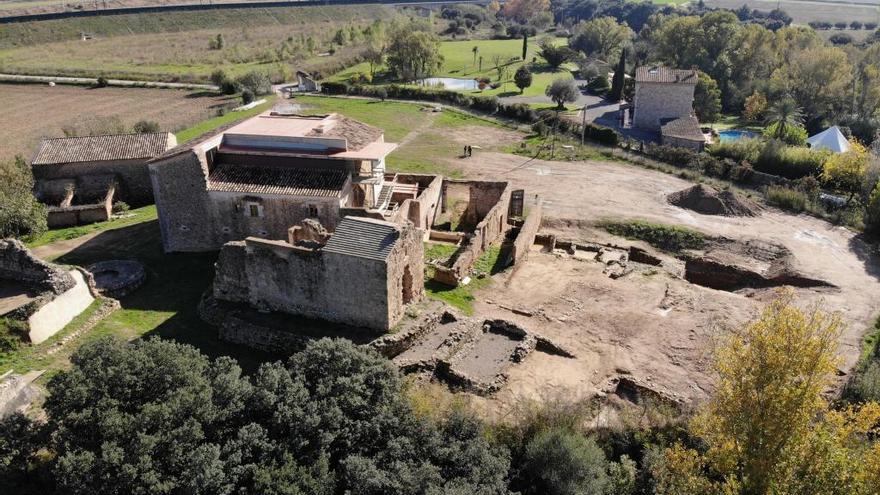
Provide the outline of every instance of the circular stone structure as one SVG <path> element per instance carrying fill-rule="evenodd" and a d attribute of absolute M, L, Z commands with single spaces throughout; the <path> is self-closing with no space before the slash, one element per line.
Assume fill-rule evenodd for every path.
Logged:
<path fill-rule="evenodd" d="M 142 285 L 147 277 L 144 267 L 140 262 L 131 260 L 107 260 L 90 265 L 87 269 L 93 276 L 96 288 L 101 294 L 118 299 L 127 295 Z"/>

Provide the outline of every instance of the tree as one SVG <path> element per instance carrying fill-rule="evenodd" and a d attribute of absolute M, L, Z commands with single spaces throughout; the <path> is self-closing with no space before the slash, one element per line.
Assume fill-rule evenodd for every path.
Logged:
<path fill-rule="evenodd" d="M 558 69 L 562 64 L 569 60 L 572 56 L 572 52 L 568 47 L 555 45 L 549 40 L 545 40 L 541 43 L 539 55 L 546 60 L 548 64 L 554 69 Z"/>
<path fill-rule="evenodd" d="M 718 378 L 713 396 L 692 421 L 690 428 L 707 445 L 704 454 L 678 445 L 665 451 L 664 477 L 667 489 L 655 489 L 655 493 L 789 493 L 868 494 L 876 490 L 874 470 L 880 460 L 880 444 L 865 437 L 880 418 L 880 405 L 868 404 L 859 409 L 830 410 L 822 395 L 840 361 L 836 356 L 837 342 L 844 324 L 838 314 L 829 315 L 814 307 L 806 312 L 795 306 L 793 289 L 781 290 L 757 320 L 727 338 L 716 353 L 715 369 Z M 696 491 L 682 491 L 683 486 L 695 487 Z M 722 480 L 716 487 L 711 479 Z"/>
<path fill-rule="evenodd" d="M 364 60 L 368 63 L 371 77 L 375 76 L 376 68 L 381 66 L 385 63 L 386 53 L 386 48 L 381 42 L 371 41 L 369 45 L 363 54 Z"/>
<path fill-rule="evenodd" d="M 522 57 L 521 57 L 523 61 L 525 61 L 527 57 L 528 47 L 528 34 L 524 32 L 523 36 Z"/>
<path fill-rule="evenodd" d="M 214 50 L 219 50 L 223 49 L 225 45 L 225 41 L 222 33 L 218 33 L 216 36 L 209 41 L 209 49 Z"/>
<path fill-rule="evenodd" d="M 784 97 L 778 100 L 765 111 L 765 124 L 769 126 L 775 126 L 776 134 L 771 137 L 782 140 L 786 133 L 789 127 L 798 127 L 802 126 L 804 115 L 802 110 L 792 98 L 788 97 Z"/>
<path fill-rule="evenodd" d="M 805 146 L 808 135 L 807 131 L 803 126 L 787 125 L 781 130 L 779 128 L 781 124 L 779 123 L 773 123 L 765 128 L 763 134 L 768 137 L 779 140 L 789 145 L 796 146 Z"/>
<path fill-rule="evenodd" d="M 563 78 L 558 78 L 551 83 L 545 90 L 546 96 L 550 97 L 553 102 L 557 104 L 557 110 L 561 111 L 565 109 L 565 103 L 572 103 L 577 101 L 580 93 L 573 79 Z"/>
<path fill-rule="evenodd" d="M 528 494 L 568 495 L 587 494 L 604 494 L 608 481 L 607 471 L 608 463 L 603 452 L 592 439 L 566 429 L 556 427 L 539 432 L 526 446 L 522 469 L 530 486 L 524 492 Z"/>
<path fill-rule="evenodd" d="M 786 64 L 773 72 L 770 82 L 773 89 L 778 93 L 790 95 L 803 109 L 806 116 L 810 119 L 835 116 L 849 108 L 851 104 L 853 69 L 845 51 L 837 47 L 817 47 L 797 51 L 788 54 Z"/>
<path fill-rule="evenodd" d="M 572 49 L 581 51 L 590 56 L 594 56 L 609 62 L 634 38 L 635 34 L 627 25 L 618 23 L 613 17 L 603 17 L 582 22 L 575 27 L 569 45 Z"/>
<path fill-rule="evenodd" d="M 880 233 L 880 184 L 878 184 L 869 198 L 867 205 L 865 217 L 865 225 L 868 232 L 875 234 Z M 877 398 L 880 399 L 880 390 L 877 390 Z M 880 384 L 880 378 L 878 378 L 877 383 Z M 880 370 L 878 370 L 878 374 L 880 374 Z"/>
<path fill-rule="evenodd" d="M 251 376 L 244 376 L 232 358 L 209 359 L 190 346 L 152 338 L 128 343 L 107 337 L 83 345 L 71 357 L 72 368 L 53 377 L 48 384 L 50 396 L 45 405 L 48 418 L 45 431 L 31 436 L 28 424 L 0 422 L 0 470 L 17 471 L 42 448 L 50 453 L 44 459 L 61 494 L 165 493 L 213 494 L 217 493 L 316 494 L 350 493 L 402 495 L 412 493 L 473 493 L 507 495 L 508 452 L 489 443 L 482 422 L 464 414 L 444 414 L 436 421 L 414 415 L 398 371 L 386 358 L 341 339 L 315 341 L 284 363 L 265 363 Z"/>
<path fill-rule="evenodd" d="M 37 201 L 33 194 L 34 181 L 30 166 L 20 157 L 16 157 L 13 162 L 0 163 L 0 208 L 0 238 L 22 238 L 39 235 L 47 230 L 47 210 L 45 206 Z"/>
<path fill-rule="evenodd" d="M 218 87 L 222 87 L 223 83 L 229 80 L 229 78 L 227 74 L 224 70 L 220 69 L 216 69 L 210 74 L 210 79 L 213 84 Z"/>
<path fill-rule="evenodd" d="M 439 40 L 432 33 L 416 29 L 412 27 L 403 26 L 394 31 L 391 37 L 388 49 L 387 64 L 399 79 L 409 81 L 422 78 L 430 75 L 439 69 L 442 64 L 443 58 L 439 49 Z"/>
<path fill-rule="evenodd" d="M 746 98 L 742 115 L 745 120 L 751 122 L 758 122 L 763 120 L 764 113 L 767 107 L 767 100 L 763 93 L 756 91 Z"/>
<path fill-rule="evenodd" d="M 828 185 L 850 194 L 849 202 L 860 192 L 862 183 L 870 160 L 870 154 L 863 144 L 853 140 L 848 151 L 841 153 L 834 153 L 823 163 L 822 180 Z"/>
<path fill-rule="evenodd" d="M 523 91 L 532 85 L 533 80 L 533 76 L 531 72 L 526 65 L 523 65 L 516 70 L 514 77 L 514 81 L 516 85 L 520 90 L 522 95 Z"/>
<path fill-rule="evenodd" d="M 612 101 L 619 101 L 622 99 L 626 73 L 626 49 L 621 50 L 621 51 L 619 60 L 613 76 L 609 98 Z"/>
<path fill-rule="evenodd" d="M 476 61 L 479 51 L 479 46 L 476 45 L 472 47 L 473 59 L 473 65 L 477 66 L 476 65 Z"/>
<path fill-rule="evenodd" d="M 702 71 L 698 71 L 698 80 L 694 92 L 694 110 L 700 122 L 715 122 L 721 114 L 721 93 L 715 80 Z"/>
<path fill-rule="evenodd" d="M 45 442 L 45 430 L 36 423 L 20 413 L 14 413 L 0 420 L 0 488 L 8 490 L 8 493 L 17 493 L 16 489 L 20 489 L 26 482 L 29 475 L 34 476 L 29 472 L 29 466 L 36 461 L 38 452 Z"/>
<path fill-rule="evenodd" d="M 498 14 L 501 10 L 501 6 L 498 0 L 492 0 L 486 7 L 489 13 L 494 16 Z"/>
<path fill-rule="evenodd" d="M 540 12 L 544 12 L 550 10 L 550 0 L 507 0 L 501 10 L 501 15 L 509 19 L 515 20 L 521 23 L 526 23 Z"/>
<path fill-rule="evenodd" d="M 271 94 L 272 90 L 270 78 L 265 73 L 257 71 L 252 71 L 239 77 L 236 81 L 237 85 L 242 90 L 250 90 L 254 96 L 258 96 Z"/>

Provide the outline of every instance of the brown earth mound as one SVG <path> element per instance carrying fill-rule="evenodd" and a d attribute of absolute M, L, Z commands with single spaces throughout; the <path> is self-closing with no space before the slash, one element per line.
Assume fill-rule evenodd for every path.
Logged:
<path fill-rule="evenodd" d="M 750 200 L 743 198 L 731 191 L 727 190 L 720 192 L 709 186 L 699 184 L 687 189 L 670 194 L 667 198 L 670 203 L 677 206 L 709 215 L 740 216 L 756 216 L 760 214 L 760 207 Z"/>

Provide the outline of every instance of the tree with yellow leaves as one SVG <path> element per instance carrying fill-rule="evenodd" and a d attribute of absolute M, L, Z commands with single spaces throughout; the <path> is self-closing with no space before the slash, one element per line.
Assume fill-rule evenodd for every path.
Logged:
<path fill-rule="evenodd" d="M 500 10 L 501 10 L 501 6 L 498 0 L 492 0 L 486 7 L 488 11 L 492 16 L 497 15 Z"/>
<path fill-rule="evenodd" d="M 869 439 L 870 435 L 880 433 L 880 405 L 872 403 L 839 411 L 831 410 L 821 395 L 840 361 L 836 356 L 837 339 L 843 327 L 840 317 L 814 308 L 805 312 L 794 305 L 792 290 L 782 290 L 757 320 L 729 338 L 718 350 L 716 361 L 717 387 L 713 396 L 692 421 L 690 430 L 708 445 L 703 453 L 677 445 L 666 450 L 654 491 L 659 494 L 721 493 L 726 494 L 838 494 L 865 495 L 877 493 L 880 461 L 880 443 Z"/>
<path fill-rule="evenodd" d="M 849 201 L 859 192 L 869 164 L 870 157 L 867 148 L 856 140 L 851 140 L 850 149 L 843 153 L 836 153 L 830 156 L 823 165 L 822 180 L 830 186 L 850 194 Z"/>
<path fill-rule="evenodd" d="M 502 15 L 506 18 L 515 20 L 521 22 L 527 22 L 539 13 L 549 11 L 550 7 L 550 0 L 507 0 L 501 10 Z"/>

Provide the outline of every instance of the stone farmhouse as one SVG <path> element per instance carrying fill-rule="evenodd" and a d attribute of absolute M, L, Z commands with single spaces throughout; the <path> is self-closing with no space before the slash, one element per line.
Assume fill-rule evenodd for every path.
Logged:
<path fill-rule="evenodd" d="M 124 201 L 135 207 L 153 203 L 152 189 L 146 164 L 148 160 L 165 152 L 177 145 L 175 136 L 170 133 L 145 133 L 43 139 L 30 163 L 35 180 L 35 194 L 38 200 L 49 206 L 47 222 L 51 228 L 108 220 L 114 201 Z"/>
<path fill-rule="evenodd" d="M 270 111 L 171 150 L 148 163 L 166 252 L 220 250 L 211 298 L 215 301 L 263 311 L 275 311 L 374 330 L 387 331 L 403 317 L 406 305 L 424 296 L 424 241 L 435 238 L 434 225 L 456 226 L 458 232 L 449 232 L 439 240 L 459 247 L 454 263 L 434 269 L 439 281 L 453 286 L 463 280 L 480 255 L 509 230 L 508 215 L 511 192 L 506 182 L 451 181 L 435 175 L 386 173 L 385 159 L 398 145 L 385 142 L 382 130 L 337 114 L 305 116 Z M 226 328 L 220 335 L 236 333 Z"/>
<path fill-rule="evenodd" d="M 636 69 L 635 84 L 635 92 L 633 102 L 633 126 L 639 129 L 660 133 L 662 144 L 700 149 L 705 146 L 705 139 L 693 111 L 694 92 L 698 78 L 695 70 L 682 70 L 656 66 L 643 66 Z"/>
<path fill-rule="evenodd" d="M 336 114 L 317 116 L 286 115 L 267 112 L 178 148 L 150 161 L 149 165 L 165 251 L 215 251 L 227 242 L 253 236 L 267 239 L 287 240 L 289 228 L 307 219 L 317 220 L 326 229 L 333 231 L 344 216 L 355 213 L 382 218 L 393 211 L 392 199 L 401 194 L 417 192 L 418 186 L 386 179 L 385 158 L 398 145 L 385 142 L 382 130 Z"/>

